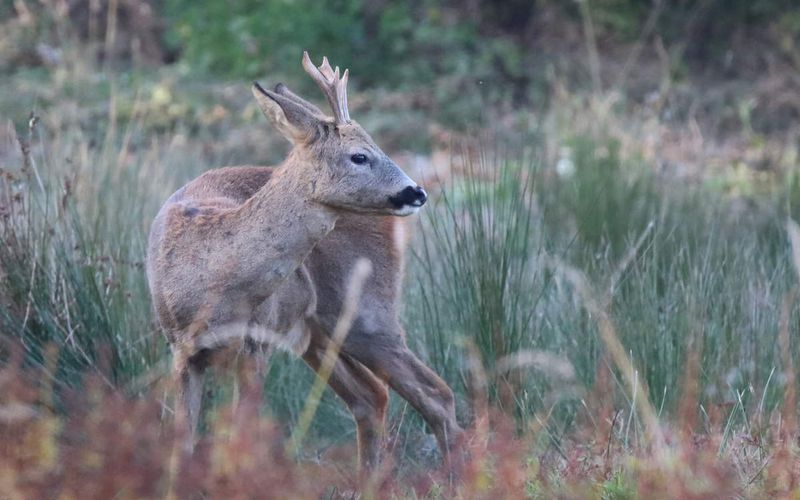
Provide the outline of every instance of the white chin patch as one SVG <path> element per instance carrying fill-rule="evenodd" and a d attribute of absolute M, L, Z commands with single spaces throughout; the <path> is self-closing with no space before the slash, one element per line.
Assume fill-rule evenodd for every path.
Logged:
<path fill-rule="evenodd" d="M 391 213 L 396 216 L 406 216 L 414 214 L 419 211 L 419 206 L 405 205 L 398 209 L 393 210 Z"/>

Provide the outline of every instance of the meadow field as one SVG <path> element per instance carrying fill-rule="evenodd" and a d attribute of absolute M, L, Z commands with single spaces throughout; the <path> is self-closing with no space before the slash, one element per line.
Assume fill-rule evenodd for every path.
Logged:
<path fill-rule="evenodd" d="M 526 32 L 513 32 L 514 9 L 501 2 L 475 1 L 459 18 L 455 1 L 388 2 L 377 11 L 358 1 L 336 2 L 335 16 L 313 2 L 236 2 L 226 11 L 213 2 L 168 1 L 162 6 L 145 1 L 73 2 L 0 0 L 0 498 L 793 498 L 800 494 L 800 459 L 796 367 L 800 345 L 800 177 L 797 169 L 800 134 L 800 10 L 790 2 L 708 2 L 695 9 L 683 2 L 581 1 L 565 9 L 541 0 Z M 144 270 L 147 233 L 158 208 L 173 191 L 202 172 L 225 165 L 275 165 L 289 147 L 265 120 L 248 90 L 250 81 L 285 82 L 316 103 L 324 101 L 299 68 L 302 48 L 351 69 L 351 113 L 390 155 L 431 194 L 427 206 L 410 220 L 402 318 L 409 346 L 454 388 L 459 421 L 468 431 L 463 465 L 444 469 L 434 436 L 409 405 L 393 395 L 387 424 L 386 461 L 369 481 L 358 483 L 354 424 L 346 406 L 328 390 L 316 401 L 313 372 L 288 352 L 273 355 L 263 378 L 222 368 L 206 383 L 207 405 L 200 444 L 193 456 L 181 452 L 181 429 L 174 426 L 169 347 L 154 318 Z M 319 403 L 307 433 L 294 433 L 305 407 Z M 362 22 L 347 37 L 329 26 Z"/>

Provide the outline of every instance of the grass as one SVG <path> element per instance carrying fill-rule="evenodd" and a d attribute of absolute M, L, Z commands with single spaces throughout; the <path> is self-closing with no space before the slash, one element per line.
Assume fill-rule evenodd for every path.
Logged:
<path fill-rule="evenodd" d="M 573 178 L 553 179 L 540 165 L 522 160 L 479 159 L 462 182 L 442 194 L 436 207 L 428 210 L 421 228 L 422 246 L 415 251 L 414 282 L 421 283 L 409 297 L 411 332 L 420 332 L 418 348 L 452 380 L 467 381 L 464 342 L 477 346 L 483 365 L 490 368 L 499 360 L 521 350 L 539 349 L 572 364 L 577 378 L 566 386 L 593 387 L 603 355 L 596 318 L 587 313 L 573 286 L 544 263 L 554 257 L 583 270 L 604 296 L 622 342 L 660 411 L 669 416 L 681 398 L 681 381 L 691 349 L 701 350 L 704 370 L 699 375 L 705 398 L 716 403 L 740 399 L 751 409 L 758 405 L 767 414 L 780 403 L 781 385 L 767 382 L 781 361 L 776 346 L 781 300 L 795 284 L 783 224 L 786 214 L 777 201 L 745 214 L 730 214 L 731 201 L 698 189 L 672 185 L 651 175 L 647 166 L 631 167 L 614 152 L 613 144 L 582 138 Z M 499 397 L 497 403 L 525 418 L 554 404 L 573 416 L 581 411 L 575 392 L 533 371 L 514 382 L 513 403 Z"/>
<path fill-rule="evenodd" d="M 411 497 L 502 495 L 524 488 L 532 498 L 556 495 L 628 498 L 672 485 L 680 492 L 709 492 L 723 485 L 736 496 L 755 497 L 796 488 L 793 372 L 786 366 L 797 357 L 795 294 L 797 279 L 785 225 L 796 201 L 796 174 L 764 196 L 743 201 L 707 187 L 671 182 L 635 154 L 625 154 L 613 133 L 545 127 L 527 132 L 510 145 L 497 136 L 455 151 L 455 175 L 443 182 L 414 226 L 403 317 L 412 347 L 456 389 L 460 416 L 466 423 L 488 418 L 489 430 L 475 426 L 472 443 L 480 443 L 461 483 L 449 484 L 444 476 L 426 473 L 434 458 L 427 451 L 430 438 L 422 422 L 401 401 L 393 401 L 389 425 L 400 481 L 386 475 L 376 491 Z M 1 431 L 15 443 L 2 453 L 3 481 L 16 491 L 156 496 L 170 490 L 189 494 L 191 478 L 204 477 L 202 488 L 212 496 L 245 492 L 276 484 L 303 497 L 329 494 L 352 483 L 352 455 L 353 425 L 342 404 L 327 391 L 317 411 L 300 464 L 285 459 L 278 444 L 289 433 L 271 420 L 292 427 L 299 419 L 314 376 L 289 356 L 276 357 L 270 367 L 262 400 L 258 386 L 235 413 L 230 407 L 230 382 L 214 384 L 205 449 L 177 475 L 169 462 L 173 432 L 159 418 L 169 407 L 162 382 L 168 366 L 168 349 L 153 321 L 142 264 L 149 220 L 169 193 L 192 176 L 237 158 L 230 150 L 205 148 L 208 137 L 223 137 L 236 145 L 233 129 L 248 128 L 257 118 L 231 103 L 225 120 L 196 125 L 209 109 L 192 103 L 193 92 L 170 97 L 154 83 L 145 94 L 128 94 L 110 80 L 107 101 L 95 102 L 85 88 L 70 99 L 94 111 L 71 117 L 53 97 L 59 89 L 45 89 L 39 125 L 17 128 L 31 152 L 5 164 L 0 183 L 0 329 L 3 339 Z M 571 167 L 559 172 L 541 152 L 548 141 L 564 145 Z M 92 493 L 80 489 L 81 477 L 113 477 Z M 651 409 L 666 443 L 654 443 L 647 413 Z M 122 484 L 131 456 L 145 467 Z M 319 484 L 302 487 L 303 474 L 319 474 Z M 93 466 L 60 468 L 73 460 Z M 80 442 L 86 436 L 104 436 L 91 444 Z M 273 468 L 276 474 L 259 478 L 258 471 Z M 189 108 L 169 107 L 175 98 Z"/>

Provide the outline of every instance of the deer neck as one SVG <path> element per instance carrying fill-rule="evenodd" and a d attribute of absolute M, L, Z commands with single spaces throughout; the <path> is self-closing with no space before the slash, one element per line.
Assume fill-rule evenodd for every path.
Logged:
<path fill-rule="evenodd" d="M 280 281 L 298 268 L 313 249 L 313 247 L 333 229 L 339 214 L 329 207 L 313 200 L 313 182 L 302 177 L 300 168 L 293 168 L 298 158 L 291 155 L 284 163 L 276 169 L 268 182 L 239 208 L 237 216 L 239 226 L 235 232 L 237 241 L 231 243 L 246 247 L 250 256 L 248 266 L 260 274 L 269 273 L 267 282 Z"/>

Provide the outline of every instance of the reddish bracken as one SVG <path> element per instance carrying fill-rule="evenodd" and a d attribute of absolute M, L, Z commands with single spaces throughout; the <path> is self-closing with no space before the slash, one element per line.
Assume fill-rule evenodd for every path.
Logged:
<path fill-rule="evenodd" d="M 181 445 L 186 437 L 175 431 L 170 419 L 164 420 L 157 392 L 132 398 L 96 377 L 87 377 L 83 390 L 60 394 L 61 403 L 54 401 L 48 377 L 22 367 L 21 356 L 13 352 L 5 360 L 0 375 L 0 487 L 4 498 L 161 498 L 168 494 L 180 498 L 288 498 L 378 498 L 437 495 L 441 498 L 512 498 L 524 495 L 541 498 L 595 498 L 604 491 L 616 491 L 644 498 L 677 498 L 784 497 L 796 491 L 800 476 L 797 443 L 775 424 L 757 443 L 746 436 L 730 440 L 725 452 L 720 454 L 721 430 L 715 428 L 705 434 L 683 432 L 667 433 L 665 449 L 656 449 L 643 443 L 622 446 L 621 417 L 613 416 L 601 433 L 586 428 L 555 444 L 544 431 L 520 431 L 510 417 L 494 410 L 481 425 L 465 432 L 465 453 L 457 469 L 430 471 L 392 470 L 388 460 L 367 483 L 360 483 L 355 451 L 351 446 L 324 453 L 319 461 L 295 460 L 286 454 L 286 438 L 282 428 L 259 414 L 263 404 L 255 377 L 244 383 L 236 405 L 219 409 L 194 453 L 186 453 Z M 755 459 L 754 447 L 764 453 L 762 460 Z"/>

